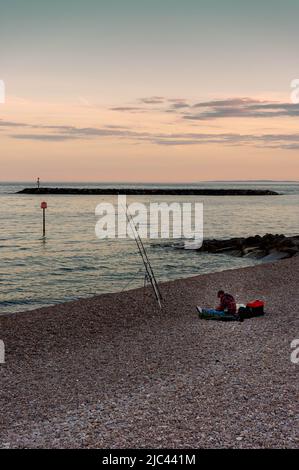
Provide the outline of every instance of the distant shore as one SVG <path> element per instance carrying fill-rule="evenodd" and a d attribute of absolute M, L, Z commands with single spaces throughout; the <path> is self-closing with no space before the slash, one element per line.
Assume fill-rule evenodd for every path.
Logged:
<path fill-rule="evenodd" d="M 299 256 L 294 258 L 252 267 L 202 275 L 161 284 L 164 301 L 164 311 L 159 311 L 149 289 L 145 297 L 143 288 L 120 293 L 102 295 L 27 312 L 0 316 L 0 337 L 6 346 L 6 364 L 0 365 L 1 379 L 1 412 L 0 447 L 96 448 L 293 448 L 297 447 L 296 407 L 298 365 L 292 364 L 290 343 L 297 335 Z M 208 306 L 217 302 L 216 293 L 219 287 L 234 294 L 238 303 L 259 298 L 266 301 L 266 316 L 241 322 L 223 323 L 198 320 L 195 305 Z"/>
<path fill-rule="evenodd" d="M 36 186 L 32 188 L 26 188 L 16 193 L 19 194 L 28 194 L 43 195 L 47 194 L 84 195 L 118 195 L 122 194 L 127 195 L 182 195 L 219 196 L 274 196 L 279 195 L 279 193 L 271 190 L 253 189 L 223 189 L 177 188 L 112 188 L 86 188 L 46 187 L 37 188 Z"/>

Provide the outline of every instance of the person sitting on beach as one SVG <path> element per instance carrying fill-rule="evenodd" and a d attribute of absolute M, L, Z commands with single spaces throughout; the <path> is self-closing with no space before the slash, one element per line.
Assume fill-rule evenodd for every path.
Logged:
<path fill-rule="evenodd" d="M 218 290 L 217 296 L 220 300 L 220 302 L 219 306 L 214 309 L 205 309 L 198 307 L 197 308 L 199 313 L 204 313 L 210 315 L 216 314 L 219 315 L 232 315 L 237 316 L 237 310 L 236 303 L 234 297 L 230 294 L 226 293 L 222 290 Z"/>
<path fill-rule="evenodd" d="M 236 303 L 234 297 L 230 294 L 226 293 L 222 290 L 218 290 L 217 296 L 220 300 L 220 304 L 219 305 L 216 309 L 218 311 L 224 312 L 231 315 L 236 315 L 237 310 L 236 305 Z"/>

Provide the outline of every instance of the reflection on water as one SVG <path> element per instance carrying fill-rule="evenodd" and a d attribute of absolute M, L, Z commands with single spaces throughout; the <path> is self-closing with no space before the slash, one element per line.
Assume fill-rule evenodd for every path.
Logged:
<path fill-rule="evenodd" d="M 42 239 L 42 212 L 40 208 L 41 197 L 27 195 L 17 195 L 13 193 L 27 185 L 0 184 L 0 312 L 24 310 L 99 293 L 117 291 L 126 287 L 131 279 L 130 288 L 143 285 L 142 271 L 136 279 L 136 274 L 141 267 L 141 262 L 133 240 L 97 240 L 94 229 L 97 219 L 94 214 L 95 206 L 101 202 L 116 202 L 116 196 L 42 196 L 48 201 L 47 220 L 47 238 L 45 244 Z M 252 184 L 246 183 L 226 183 L 231 187 L 270 188 L 285 194 L 280 196 L 268 197 L 211 197 L 189 196 L 169 197 L 148 196 L 128 197 L 128 202 L 204 202 L 204 238 L 226 238 L 234 236 L 262 235 L 268 232 L 290 235 L 299 234 L 299 184 L 283 183 Z M 145 243 L 158 280 L 166 280 L 253 264 L 253 260 L 233 258 L 225 255 L 200 254 L 189 250 L 176 250 L 152 245 L 151 240 Z M 223 183 L 200 184 L 200 187 L 224 187 Z M 84 186 L 81 184 L 73 184 L 69 186 Z M 96 186 L 91 184 L 85 186 Z"/>

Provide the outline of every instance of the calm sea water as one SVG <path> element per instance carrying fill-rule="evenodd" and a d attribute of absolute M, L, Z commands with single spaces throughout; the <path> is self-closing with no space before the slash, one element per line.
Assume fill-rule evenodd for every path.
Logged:
<path fill-rule="evenodd" d="M 27 183 L 1 183 L 0 191 L 0 312 L 15 312 L 39 307 L 100 293 L 118 291 L 143 285 L 143 274 L 142 265 L 134 240 L 98 240 L 95 235 L 95 226 L 97 219 L 94 212 L 97 204 L 101 202 L 116 202 L 116 197 L 62 195 L 41 197 L 15 194 L 18 190 L 33 184 Z M 299 235 L 299 183 L 220 183 L 215 182 L 190 185 L 211 188 L 229 187 L 264 188 L 276 190 L 283 195 L 275 197 L 253 197 L 149 196 L 136 196 L 128 197 L 128 202 L 204 202 L 204 238 L 226 238 L 236 236 L 262 235 L 268 232 Z M 157 279 L 163 281 L 231 268 L 251 265 L 257 261 L 234 258 L 224 255 L 200 254 L 194 251 L 160 247 L 158 240 L 145 242 Z M 47 218 L 47 238 L 45 243 L 41 237 L 41 211 L 39 207 L 42 199 L 46 199 L 48 203 Z M 50 183 L 46 186 L 97 187 L 106 187 L 101 184 L 80 184 Z M 126 187 L 139 186 L 130 184 Z M 176 185 L 182 187 L 187 185 Z"/>

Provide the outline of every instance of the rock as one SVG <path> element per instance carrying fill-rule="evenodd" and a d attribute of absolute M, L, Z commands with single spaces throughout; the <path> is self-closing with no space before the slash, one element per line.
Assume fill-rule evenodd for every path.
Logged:
<path fill-rule="evenodd" d="M 279 195 L 279 193 L 270 190 L 252 189 L 212 189 L 190 188 L 163 188 L 159 187 L 155 188 L 116 188 L 112 187 L 108 188 L 75 188 L 43 187 L 39 188 L 36 187 L 32 188 L 26 188 L 18 192 L 18 194 L 34 194 L 38 195 L 45 194 L 64 194 L 87 195 L 109 195 L 114 194 L 137 195 L 198 195 L 221 196 L 268 196 Z"/>
<path fill-rule="evenodd" d="M 299 251 L 299 236 L 291 237 L 287 237 L 282 234 L 267 234 L 263 236 L 257 235 L 255 236 L 234 238 L 223 240 L 204 240 L 202 247 L 197 250 L 212 253 L 225 253 L 233 256 L 244 257 L 259 259 L 263 258 L 267 261 L 295 256 L 297 256 Z"/>

